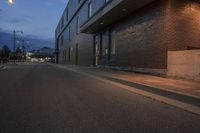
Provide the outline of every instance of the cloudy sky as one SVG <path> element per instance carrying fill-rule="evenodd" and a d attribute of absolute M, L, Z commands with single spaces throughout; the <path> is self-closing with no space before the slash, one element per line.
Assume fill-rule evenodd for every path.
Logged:
<path fill-rule="evenodd" d="M 0 0 L 0 46 L 6 44 L 10 46 L 12 49 L 12 36 L 11 31 L 15 30 L 19 30 L 24 32 L 23 38 L 24 38 L 30 42 L 30 45 L 31 49 L 36 49 L 45 46 L 54 47 L 54 34 L 56 26 L 61 15 L 68 1 L 69 0 L 15 0 L 15 2 L 13 5 L 9 5 L 6 0 Z M 17 35 L 19 36 L 17 37 L 19 41 L 22 37 L 21 35 Z"/>

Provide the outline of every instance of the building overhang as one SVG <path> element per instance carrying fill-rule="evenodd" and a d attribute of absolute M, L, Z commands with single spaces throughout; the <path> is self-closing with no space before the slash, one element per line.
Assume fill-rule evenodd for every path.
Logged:
<path fill-rule="evenodd" d="M 155 0 L 112 0 L 112 1 L 102 8 L 96 13 L 87 21 L 81 26 L 80 31 L 83 33 L 94 34 L 105 28 L 114 23 L 120 20 L 129 15 L 140 8 L 154 1 Z"/>

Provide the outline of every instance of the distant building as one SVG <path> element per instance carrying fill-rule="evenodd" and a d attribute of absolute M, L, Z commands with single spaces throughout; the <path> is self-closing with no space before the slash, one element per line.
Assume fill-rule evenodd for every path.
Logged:
<path fill-rule="evenodd" d="M 35 50 L 30 51 L 30 53 L 37 55 L 46 56 L 53 56 L 55 51 L 54 49 L 48 47 L 45 47 Z"/>
<path fill-rule="evenodd" d="M 38 53 L 40 53 L 42 55 L 50 56 L 54 56 L 53 55 L 55 51 L 54 49 L 48 47 L 44 47 L 40 49 L 39 48 Z"/>
<path fill-rule="evenodd" d="M 55 50 L 53 49 L 48 47 L 44 47 L 42 48 L 37 50 L 33 50 L 27 53 L 27 59 L 33 62 L 55 62 L 55 56 L 54 58 Z"/>
<path fill-rule="evenodd" d="M 90 65 L 99 66 L 97 65 L 116 67 L 129 68 L 137 71 L 159 73 L 165 74 L 168 67 L 168 51 L 180 51 L 185 50 L 200 49 L 200 5 L 198 0 L 122 0 L 69 0 L 69 1 L 56 29 L 55 35 L 56 39 L 57 59 L 58 63 L 63 63 L 83 65 Z"/>

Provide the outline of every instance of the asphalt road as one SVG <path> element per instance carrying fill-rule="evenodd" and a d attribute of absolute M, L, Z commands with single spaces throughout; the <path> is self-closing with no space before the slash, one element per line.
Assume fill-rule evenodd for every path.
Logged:
<path fill-rule="evenodd" d="M 0 133 L 200 133 L 200 116 L 160 102 L 134 93 L 122 88 L 117 87 L 99 80 L 68 70 L 63 69 L 50 65 L 26 65 L 10 66 L 0 71 Z"/>

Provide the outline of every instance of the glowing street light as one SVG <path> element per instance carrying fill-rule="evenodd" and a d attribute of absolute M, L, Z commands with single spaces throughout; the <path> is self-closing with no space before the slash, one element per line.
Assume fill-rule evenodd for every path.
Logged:
<path fill-rule="evenodd" d="M 8 0 L 9 5 L 10 4 L 13 4 L 14 2 L 14 0 Z"/>

